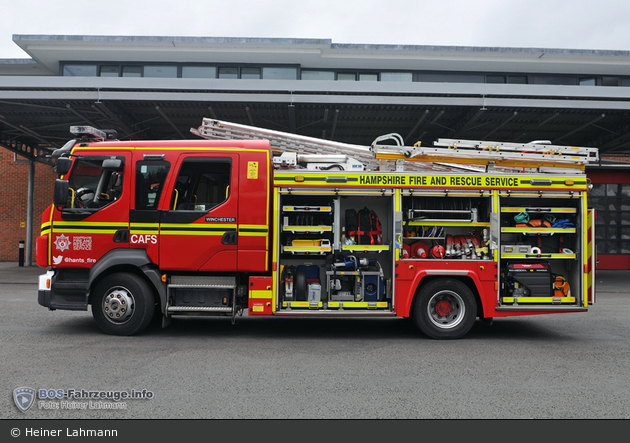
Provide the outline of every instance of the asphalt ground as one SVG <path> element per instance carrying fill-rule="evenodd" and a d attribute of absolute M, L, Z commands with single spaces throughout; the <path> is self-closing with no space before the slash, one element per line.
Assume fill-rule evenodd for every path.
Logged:
<path fill-rule="evenodd" d="M 168 329 L 152 329 L 135 337 L 114 337 L 101 334 L 89 312 L 49 311 L 37 304 L 37 276 L 44 272 L 36 267 L 20 267 L 15 263 L 0 263 L 0 418 L 45 420 L 108 419 L 502 419 L 630 419 L 630 300 L 628 271 L 600 271 L 597 275 L 597 303 L 586 313 L 532 316 L 497 320 L 490 327 L 478 321 L 466 338 L 453 341 L 435 341 L 422 336 L 409 321 L 387 319 L 297 319 L 242 318 L 236 326 L 227 319 L 187 318 L 174 321 Z M 14 405 L 13 390 L 23 386 L 39 389 L 69 389 L 92 391 L 151 391 L 152 398 L 125 400 L 126 409 L 48 409 L 39 401 L 24 413 Z M 54 399 L 48 402 L 59 405 L 62 400 Z"/>

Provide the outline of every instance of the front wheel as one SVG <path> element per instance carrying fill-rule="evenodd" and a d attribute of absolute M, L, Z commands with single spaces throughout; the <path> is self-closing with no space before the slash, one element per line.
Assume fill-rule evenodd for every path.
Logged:
<path fill-rule="evenodd" d="M 155 312 L 155 302 L 152 290 L 145 280 L 136 275 L 128 273 L 117 273 L 106 277 L 95 286 L 92 302 L 92 313 L 97 324 L 102 331 L 111 335 L 129 336 L 140 332 L 150 324 Z"/>
<path fill-rule="evenodd" d="M 422 288 L 416 296 L 412 309 L 412 316 L 417 327 L 428 336 L 435 339 L 455 339 L 463 337 L 473 326 L 477 315 L 477 305 L 472 291 L 461 281 L 453 279 L 439 279 L 431 282 Z"/>

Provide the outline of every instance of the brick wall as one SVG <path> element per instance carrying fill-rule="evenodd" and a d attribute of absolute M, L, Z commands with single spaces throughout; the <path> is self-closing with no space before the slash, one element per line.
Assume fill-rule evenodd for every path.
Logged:
<path fill-rule="evenodd" d="M 10 261 L 17 262 L 19 257 L 19 240 L 26 241 L 26 228 L 28 189 L 28 176 L 29 164 L 22 156 L 17 156 L 18 161 L 14 161 L 14 154 L 8 150 L 0 148 L 0 261 Z M 36 163 L 35 168 L 33 228 L 32 251 L 32 264 L 35 265 L 35 243 L 40 231 L 42 213 L 52 201 L 54 183 L 56 176 L 52 171 L 52 167 L 44 164 Z"/>
<path fill-rule="evenodd" d="M 625 162 L 630 162 L 630 156 L 627 154 L 606 154 L 601 156 L 602 160 L 620 161 Z"/>

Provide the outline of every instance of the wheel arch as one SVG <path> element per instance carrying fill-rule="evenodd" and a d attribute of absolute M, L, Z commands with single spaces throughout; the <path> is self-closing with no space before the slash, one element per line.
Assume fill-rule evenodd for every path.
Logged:
<path fill-rule="evenodd" d="M 484 318 L 484 308 L 479 291 L 474 279 L 469 275 L 427 275 L 421 279 L 416 287 L 410 306 L 410 315 L 414 303 L 419 299 L 419 295 L 423 288 L 434 281 L 443 279 L 458 280 L 467 286 L 471 291 L 477 305 L 477 316 L 480 318 Z"/>
<path fill-rule="evenodd" d="M 88 279 L 88 285 L 90 292 L 88 300 L 88 304 L 92 304 L 92 296 L 94 287 L 104 278 L 115 273 L 120 272 L 132 273 L 144 279 L 153 290 L 153 294 L 160 306 L 160 310 L 163 314 L 166 303 L 166 291 L 165 286 L 162 282 L 159 270 L 155 264 L 151 262 L 145 250 L 116 249 L 111 251 L 106 254 L 95 264 L 91 267 Z"/>

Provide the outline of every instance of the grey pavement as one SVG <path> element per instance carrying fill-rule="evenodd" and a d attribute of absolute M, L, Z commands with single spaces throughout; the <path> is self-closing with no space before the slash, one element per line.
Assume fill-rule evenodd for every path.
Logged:
<path fill-rule="evenodd" d="M 630 419 L 630 382 L 626 373 L 630 363 L 630 307 L 626 285 L 630 271 L 600 271 L 597 278 L 598 301 L 587 315 L 546 315 L 498 319 L 491 327 L 478 321 L 464 340 L 434 341 L 422 336 L 411 323 L 392 319 L 351 319 L 247 318 L 234 327 L 228 319 L 176 318 L 170 327 L 131 337 L 113 337 L 102 335 L 88 312 L 59 311 L 51 312 L 37 305 L 36 277 L 45 271 L 35 266 L 20 267 L 15 263 L 0 263 L 0 393 L 0 417 L 4 419 L 193 419 L 286 418 L 373 419 L 377 418 L 426 419 Z M 19 386 L 50 389 L 149 390 L 156 395 L 150 401 L 138 400 L 128 401 L 126 410 L 49 410 L 35 406 L 25 413 L 18 410 L 10 393 Z"/>
<path fill-rule="evenodd" d="M 31 266 L 19 266 L 17 262 L 0 262 L 0 284 L 37 284 L 39 275 L 44 274 L 46 270 L 35 265 Z M 598 270 L 596 274 L 596 292 L 607 293 L 628 293 L 630 296 L 630 270 Z"/>
<path fill-rule="evenodd" d="M 37 266 L 19 266 L 17 262 L 0 262 L 0 284 L 38 284 L 38 276 L 45 273 L 46 270 Z"/>

